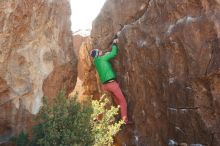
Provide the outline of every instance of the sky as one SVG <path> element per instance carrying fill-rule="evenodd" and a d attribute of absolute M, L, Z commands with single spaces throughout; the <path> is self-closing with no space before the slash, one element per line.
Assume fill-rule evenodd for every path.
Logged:
<path fill-rule="evenodd" d="M 71 4 L 72 13 L 71 17 L 71 21 L 72 25 L 71 28 L 73 32 L 74 32 L 80 29 L 84 30 L 93 28 L 92 27 L 92 22 L 96 17 L 100 11 L 106 0 L 70 0 Z"/>

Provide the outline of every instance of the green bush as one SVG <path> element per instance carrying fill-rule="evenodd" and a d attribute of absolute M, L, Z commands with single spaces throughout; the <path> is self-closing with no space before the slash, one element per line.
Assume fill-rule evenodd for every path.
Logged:
<path fill-rule="evenodd" d="M 101 100 L 96 100 L 92 101 L 93 114 L 92 114 L 91 118 L 93 119 L 91 122 L 92 130 L 92 134 L 94 137 L 94 146 L 111 146 L 113 143 L 113 136 L 115 136 L 119 131 L 122 124 L 124 124 L 124 122 L 122 120 L 118 122 L 115 122 L 115 117 L 118 113 L 119 108 L 113 107 L 115 106 L 110 106 L 110 109 L 107 108 L 109 101 L 106 97 L 103 101 Z M 98 116 L 98 120 L 97 118 Z"/>
<path fill-rule="evenodd" d="M 22 131 L 17 137 L 12 137 L 10 140 L 16 144 L 16 146 L 28 146 L 29 142 L 28 134 L 27 134 Z"/>
<path fill-rule="evenodd" d="M 98 101 L 97 100 L 87 103 L 80 103 L 76 101 L 77 95 L 71 99 L 67 99 L 64 92 L 61 92 L 55 97 L 53 102 L 49 104 L 47 98 L 43 98 L 43 105 L 41 109 L 36 118 L 36 119 L 39 124 L 33 127 L 33 137 L 30 143 L 26 134 L 21 133 L 18 139 L 22 139 L 20 143 L 16 142 L 17 146 L 27 146 L 71 146 L 107 146 L 112 145 L 113 141 L 113 137 L 119 130 L 124 121 L 115 122 L 115 117 L 118 113 L 118 108 L 112 106 L 108 109 L 106 107 L 109 102 L 107 99 Z"/>
<path fill-rule="evenodd" d="M 92 113 L 92 107 L 85 104 L 81 104 L 78 102 L 76 102 L 76 97 L 73 98 L 69 100 L 66 99 L 65 94 L 64 92 L 60 92 L 58 96 L 55 98 L 53 103 L 52 104 L 48 104 L 47 100 L 44 100 L 44 105 L 40 111 L 37 117 L 37 118 L 40 123 L 40 124 L 36 126 L 34 132 L 35 140 L 39 145 L 44 146 L 75 146 L 73 145 L 82 146 L 91 146 L 92 142 L 93 142 L 93 138 L 91 134 L 90 122 L 90 118 Z"/>

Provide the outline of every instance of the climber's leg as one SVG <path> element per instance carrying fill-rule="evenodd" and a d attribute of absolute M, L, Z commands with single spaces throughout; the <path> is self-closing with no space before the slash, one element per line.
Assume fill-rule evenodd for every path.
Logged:
<path fill-rule="evenodd" d="M 115 81 L 113 82 L 108 83 L 102 86 L 104 86 L 103 90 L 104 89 L 114 94 L 114 100 L 120 104 L 117 105 L 120 105 L 121 118 L 123 119 L 126 124 L 128 120 L 127 115 L 127 103 L 123 94 L 117 82 Z"/>
<path fill-rule="evenodd" d="M 111 84 L 109 82 L 108 84 L 104 84 L 102 85 L 102 89 L 109 92 L 114 96 L 112 97 L 116 96 L 112 93 L 111 88 Z M 113 98 L 114 101 L 116 105 L 120 105 L 120 104 L 117 98 Z"/>

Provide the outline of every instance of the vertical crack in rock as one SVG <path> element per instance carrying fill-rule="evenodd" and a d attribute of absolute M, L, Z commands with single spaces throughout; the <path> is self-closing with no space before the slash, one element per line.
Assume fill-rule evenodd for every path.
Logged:
<path fill-rule="evenodd" d="M 128 25 L 131 25 L 137 23 L 137 22 L 141 23 L 140 20 L 143 19 L 144 15 L 146 14 L 150 4 L 151 2 L 152 4 L 153 0 L 148 0 L 150 1 L 146 2 L 144 7 L 142 8 L 141 6 L 141 11 L 139 13 L 141 14 L 137 15 L 139 17 L 135 17 L 137 18 L 133 21 L 126 24 L 121 25 L 123 24 L 118 24 L 121 26 L 119 30 L 117 32 L 121 33 L 120 32 Z"/>

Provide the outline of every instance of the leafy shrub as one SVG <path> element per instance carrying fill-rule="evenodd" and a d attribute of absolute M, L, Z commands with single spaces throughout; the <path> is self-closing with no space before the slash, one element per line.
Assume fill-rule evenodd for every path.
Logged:
<path fill-rule="evenodd" d="M 124 121 L 115 122 L 115 117 L 118 113 L 118 108 L 110 106 L 110 108 L 106 108 L 109 103 L 107 99 L 99 101 L 95 100 L 88 103 L 80 103 L 76 101 L 77 95 L 71 99 L 67 99 L 65 96 L 65 92 L 61 92 L 55 97 L 53 102 L 49 104 L 47 98 L 44 97 L 43 101 L 43 105 L 41 109 L 36 118 L 36 119 L 39 124 L 33 127 L 33 137 L 31 141 L 28 140 L 28 136 L 22 132 L 17 138 L 16 145 L 19 146 L 93 146 L 107 146 L 112 145 L 113 141 L 113 137 L 119 130 Z"/>
<path fill-rule="evenodd" d="M 113 143 L 113 136 L 115 136 L 119 131 L 122 124 L 124 124 L 124 122 L 122 120 L 118 122 L 115 122 L 115 117 L 118 113 L 118 111 L 119 109 L 113 106 L 110 106 L 110 109 L 106 108 L 109 103 L 109 101 L 106 97 L 103 101 L 101 100 L 94 100 L 92 101 L 93 113 L 91 117 L 92 119 L 96 119 L 98 120 L 93 120 L 91 121 L 92 129 L 92 134 L 94 137 L 94 146 L 111 146 Z"/>
<path fill-rule="evenodd" d="M 91 106 L 90 106 L 76 102 L 76 97 L 75 97 L 71 99 L 67 100 L 64 92 L 60 92 L 52 104 L 48 104 L 47 100 L 44 100 L 44 105 L 40 111 L 37 117 L 38 121 L 40 122 L 40 124 L 36 126 L 34 132 L 35 140 L 39 145 L 44 146 L 62 146 L 69 146 L 73 145 L 82 146 L 91 146 L 92 141 L 93 143 L 93 138 L 91 134 L 90 122 L 90 118 L 92 113 L 92 109 Z"/>
<path fill-rule="evenodd" d="M 17 137 L 12 137 L 10 140 L 16 144 L 16 146 L 28 146 L 29 142 L 28 134 L 27 134 L 22 131 Z"/>

